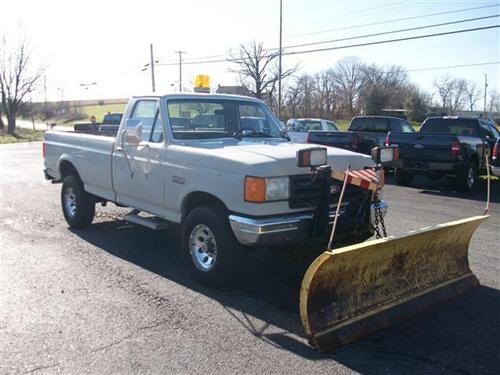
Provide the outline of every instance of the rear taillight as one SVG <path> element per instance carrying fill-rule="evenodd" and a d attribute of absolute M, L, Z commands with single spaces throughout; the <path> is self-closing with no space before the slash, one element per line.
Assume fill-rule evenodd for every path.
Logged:
<path fill-rule="evenodd" d="M 496 160 L 497 159 L 499 150 L 498 149 L 499 142 L 497 142 L 494 147 L 493 149 L 492 158 L 494 160 Z"/>
<path fill-rule="evenodd" d="M 460 155 L 461 149 L 461 145 L 459 141 L 458 140 L 454 140 L 452 141 L 451 150 L 451 155 L 456 156 Z"/>
<path fill-rule="evenodd" d="M 358 148 L 358 143 L 359 143 L 357 138 L 354 134 L 353 137 L 351 141 L 351 148 L 354 150 Z"/>
<path fill-rule="evenodd" d="M 306 143 L 310 143 L 310 134 L 309 130 L 306 134 L 305 144 Z"/>
<path fill-rule="evenodd" d="M 45 142 L 43 142 L 42 145 L 42 154 L 44 159 L 45 159 L 46 149 Z"/>
<path fill-rule="evenodd" d="M 389 133 L 388 133 L 385 140 L 385 146 L 390 146 L 390 140 Z"/>

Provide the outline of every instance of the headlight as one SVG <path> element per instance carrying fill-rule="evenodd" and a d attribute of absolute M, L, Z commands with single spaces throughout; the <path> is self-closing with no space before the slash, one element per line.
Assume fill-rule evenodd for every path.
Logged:
<path fill-rule="evenodd" d="M 272 177 L 268 178 L 247 176 L 245 179 L 245 201 L 252 202 L 261 202 L 270 201 L 285 200 L 289 198 L 289 177 Z"/>

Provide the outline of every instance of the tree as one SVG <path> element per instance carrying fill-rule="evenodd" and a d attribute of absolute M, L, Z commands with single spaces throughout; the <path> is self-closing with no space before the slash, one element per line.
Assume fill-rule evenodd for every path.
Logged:
<path fill-rule="evenodd" d="M 447 74 L 438 78 L 435 78 L 434 83 L 434 87 L 435 87 L 440 98 L 442 103 L 442 107 L 446 112 L 449 107 L 448 105 L 451 92 L 453 89 L 453 84 L 451 76 Z"/>
<path fill-rule="evenodd" d="M 405 104 L 405 108 L 408 109 L 408 115 L 412 121 L 422 122 L 426 117 L 426 116 L 430 102 L 431 101 L 429 95 L 421 90 L 415 85 L 410 85 L 408 88 L 408 92 L 406 96 Z"/>
<path fill-rule="evenodd" d="M 231 57 L 226 60 L 237 65 L 237 68 L 230 70 L 240 75 L 242 82 L 256 98 L 262 99 L 265 93 L 271 91 L 279 78 L 277 66 L 277 59 L 279 55 L 279 51 L 271 52 L 265 49 L 262 42 L 258 43 L 254 41 L 247 46 L 241 44 L 236 54 L 231 53 Z M 290 69 L 282 71 L 281 76 L 282 80 L 290 76 L 298 69 L 295 67 Z"/>
<path fill-rule="evenodd" d="M 31 53 L 28 41 L 22 37 L 14 48 L 7 43 L 5 36 L 2 36 L 0 42 L 0 93 L 2 106 L 7 119 L 7 133 L 13 135 L 16 127 L 16 116 L 18 112 L 25 104 L 24 100 L 29 93 L 37 89 L 37 85 L 43 74 L 44 68 L 40 67 L 33 69 L 31 59 Z"/>
<path fill-rule="evenodd" d="M 453 79 L 451 82 L 451 89 L 449 97 L 451 115 L 454 115 L 456 111 L 462 109 L 467 99 L 466 89 L 467 85 L 467 81 L 463 79 Z"/>
<path fill-rule="evenodd" d="M 476 82 L 474 81 L 468 81 L 466 85 L 465 90 L 465 94 L 467 98 L 469 109 L 471 112 L 475 110 L 474 109 L 476 102 L 480 99 L 481 95 L 481 91 L 478 87 Z"/>
<path fill-rule="evenodd" d="M 364 80 L 364 65 L 360 59 L 356 57 L 347 57 L 338 61 L 335 65 L 331 74 L 332 78 L 340 97 L 344 98 L 346 111 L 348 115 L 354 114 L 354 107 Z"/>
<path fill-rule="evenodd" d="M 489 112 L 500 112 L 500 93 L 499 93 L 495 90 L 491 90 L 489 91 L 489 95 L 488 104 Z"/>

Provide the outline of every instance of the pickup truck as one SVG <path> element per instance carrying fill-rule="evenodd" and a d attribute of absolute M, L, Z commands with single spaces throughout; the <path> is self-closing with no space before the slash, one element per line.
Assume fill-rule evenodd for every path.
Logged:
<path fill-rule="evenodd" d="M 332 132 L 336 132 L 340 131 L 337 125 L 332 121 L 324 119 L 316 118 L 292 118 L 287 121 L 286 131 L 289 137 L 292 142 L 303 143 L 307 142 L 308 133 L 313 130 L 327 131 Z"/>
<path fill-rule="evenodd" d="M 500 136 L 496 127 L 486 120 L 449 116 L 445 117 L 430 117 L 424 121 L 419 132 L 413 134 L 392 132 L 388 134 L 387 145 L 397 145 L 399 149 L 399 159 L 388 164 L 395 169 L 396 182 L 401 185 L 409 185 L 414 175 L 425 175 L 432 179 L 438 179 L 444 177 L 450 177 L 455 179 L 457 185 L 460 190 L 472 190 L 477 186 L 478 175 L 486 170 L 486 158 L 490 158 L 495 142 Z"/>
<path fill-rule="evenodd" d="M 76 122 L 74 125 L 74 130 L 81 132 L 88 132 L 99 133 L 97 132 L 107 133 L 111 135 L 115 135 L 118 130 L 123 114 L 121 113 L 108 113 L 103 117 L 103 121 L 101 123 L 95 122 Z"/>
<path fill-rule="evenodd" d="M 357 116 L 352 119 L 347 131 L 343 132 L 310 131 L 307 140 L 308 143 L 320 144 L 349 150 L 365 154 L 370 155 L 372 148 L 384 145 L 388 131 L 398 131 L 410 133 L 414 133 L 414 129 L 408 121 L 400 118 L 384 116 Z"/>
<path fill-rule="evenodd" d="M 237 275 L 245 252 L 253 248 L 300 248 L 304 244 L 318 244 L 318 250 L 323 249 L 328 237 L 328 228 L 334 217 L 342 182 L 332 179 L 330 174 L 319 175 L 311 161 L 324 159 L 322 167 L 344 169 L 350 164 L 352 169 L 372 168 L 375 164 L 370 157 L 344 150 L 322 147 L 291 143 L 278 120 L 263 102 L 249 97 L 213 94 L 171 94 L 163 96 L 133 97 L 128 103 L 116 138 L 103 134 L 49 131 L 45 133 L 43 146 L 45 177 L 55 182 L 62 182 L 61 199 L 63 215 L 71 228 L 86 227 L 93 221 L 96 203 L 112 202 L 133 209 L 124 217 L 127 221 L 158 230 L 180 224 L 180 249 L 187 268 L 198 281 L 207 285 L 218 286 L 227 283 Z M 356 243 L 371 237 L 375 231 L 371 223 L 379 203 L 384 215 L 388 209 L 379 192 L 375 193 L 354 185 L 347 185 L 337 221 L 338 242 Z M 309 166 L 297 162 L 308 153 Z"/>

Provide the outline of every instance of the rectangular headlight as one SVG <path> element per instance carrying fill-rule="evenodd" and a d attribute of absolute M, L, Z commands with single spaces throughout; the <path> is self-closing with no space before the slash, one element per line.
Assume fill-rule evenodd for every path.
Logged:
<path fill-rule="evenodd" d="M 285 200 L 289 198 L 289 177 L 274 177 L 270 178 L 266 178 L 266 201 Z"/>
<path fill-rule="evenodd" d="M 314 147 L 312 148 L 302 149 L 297 152 L 297 165 L 300 167 L 316 167 L 327 164 L 327 149 L 322 147 Z"/>
<path fill-rule="evenodd" d="M 247 176 L 245 179 L 245 191 L 244 193 L 245 201 L 260 203 L 268 201 L 272 201 L 285 200 L 289 198 L 289 177 L 271 177 L 267 178 Z"/>

